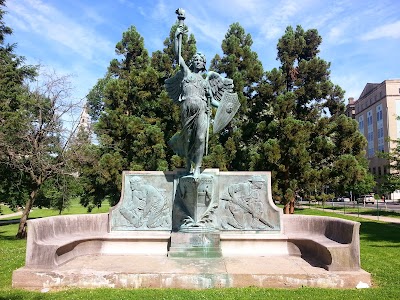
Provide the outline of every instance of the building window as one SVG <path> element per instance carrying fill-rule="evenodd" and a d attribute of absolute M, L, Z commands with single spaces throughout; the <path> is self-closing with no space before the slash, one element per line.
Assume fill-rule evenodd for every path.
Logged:
<path fill-rule="evenodd" d="M 373 119 L 373 114 L 372 110 L 371 110 L 367 112 L 367 132 L 368 150 L 368 157 L 373 157 L 375 152 L 374 145 L 374 138 Z"/>
<path fill-rule="evenodd" d="M 364 136 L 364 121 L 363 116 L 360 116 L 359 119 L 359 130 Z"/>
<path fill-rule="evenodd" d="M 395 101 L 396 105 L 395 104 L 396 108 L 396 122 L 395 120 L 396 124 L 397 130 L 396 129 L 397 133 L 397 134 L 396 138 L 399 139 L 400 137 L 400 119 L 398 117 L 400 117 L 400 99 L 396 99 Z"/>
<path fill-rule="evenodd" d="M 376 113 L 377 131 L 378 150 L 380 152 L 384 152 L 384 134 L 383 117 L 382 104 L 379 104 L 376 108 Z"/>

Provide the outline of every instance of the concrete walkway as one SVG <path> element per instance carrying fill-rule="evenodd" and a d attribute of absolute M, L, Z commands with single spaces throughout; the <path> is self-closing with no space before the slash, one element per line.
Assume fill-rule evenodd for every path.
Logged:
<path fill-rule="evenodd" d="M 22 212 L 17 212 L 15 213 L 8 214 L 2 215 L 0 215 L 0 219 L 4 219 L 8 218 L 22 215 Z"/>
<path fill-rule="evenodd" d="M 400 218 L 391 217 L 381 216 L 366 215 L 362 214 L 353 213 L 346 212 L 345 214 L 343 210 L 339 211 L 340 210 L 334 210 L 327 208 L 324 209 L 320 208 L 312 208 L 310 209 L 315 209 L 323 211 L 326 211 L 338 214 L 347 215 L 351 215 L 349 216 L 355 217 L 373 220 L 376 221 L 386 222 L 389 223 L 400 224 Z"/>

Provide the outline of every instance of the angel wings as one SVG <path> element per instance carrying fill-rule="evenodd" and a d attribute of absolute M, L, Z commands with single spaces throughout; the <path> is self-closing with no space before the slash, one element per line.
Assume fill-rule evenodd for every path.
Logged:
<path fill-rule="evenodd" d="M 232 79 L 222 77 L 221 75 L 215 72 L 209 71 L 205 80 L 209 88 L 210 94 L 216 101 L 221 101 L 225 92 L 229 93 L 233 93 L 233 87 L 234 87 Z M 174 102 L 179 103 L 182 97 L 182 82 L 184 78 L 184 74 L 182 70 L 179 70 L 174 76 L 170 78 L 165 81 L 165 87 L 169 96 Z"/>

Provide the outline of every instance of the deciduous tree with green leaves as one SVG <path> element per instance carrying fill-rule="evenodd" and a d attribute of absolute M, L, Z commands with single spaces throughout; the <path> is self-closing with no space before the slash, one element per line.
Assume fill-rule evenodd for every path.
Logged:
<path fill-rule="evenodd" d="M 3 201 L 14 206 L 24 206 L 17 234 L 17 238 L 24 238 L 26 234 L 26 222 L 33 206 L 39 198 L 41 193 L 45 198 L 46 183 L 60 176 L 64 176 L 68 171 L 65 153 L 68 137 L 62 125 L 62 116 L 75 107 L 69 102 L 70 85 L 67 77 L 61 77 L 49 72 L 40 72 L 40 77 L 37 76 L 38 68 L 24 64 L 24 58 L 14 53 L 16 45 L 5 44 L 5 37 L 13 31 L 3 23 L 4 10 L 0 8 L 0 172 L 0 196 Z M 4 1 L 0 1 L 0 7 L 4 7 Z"/>

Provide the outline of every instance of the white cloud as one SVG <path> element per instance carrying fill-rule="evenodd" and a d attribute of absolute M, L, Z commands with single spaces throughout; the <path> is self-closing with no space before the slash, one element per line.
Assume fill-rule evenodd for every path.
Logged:
<path fill-rule="evenodd" d="M 351 31 L 351 26 L 352 22 L 348 20 L 344 20 L 338 24 L 333 25 L 327 34 L 327 41 L 332 44 L 337 44 L 335 45 L 342 44 L 348 42 L 353 38 L 348 36 L 350 32 L 351 35 L 352 29 Z"/>
<path fill-rule="evenodd" d="M 264 15 L 258 13 L 258 17 L 256 21 L 261 27 L 261 32 L 266 39 L 275 39 L 279 37 L 284 31 L 287 26 L 290 25 L 292 19 L 295 15 L 300 13 L 307 5 L 306 1 L 301 3 L 287 0 L 281 3 L 270 10 L 264 9 Z M 265 16 L 265 12 L 267 13 Z"/>
<path fill-rule="evenodd" d="M 223 24 L 219 21 L 210 22 L 210 20 L 190 14 L 186 13 L 186 15 L 190 20 L 189 35 L 192 31 L 194 33 L 197 40 L 207 41 L 211 44 L 215 44 L 219 46 L 221 43 L 228 28 Z"/>
<path fill-rule="evenodd" d="M 151 17 L 156 20 L 163 19 L 163 20 L 167 18 L 170 13 L 169 9 L 163 0 L 158 1 L 158 2 L 153 10 Z"/>
<path fill-rule="evenodd" d="M 385 38 L 391 38 L 396 39 L 400 38 L 400 21 L 396 21 L 396 22 L 380 26 L 369 32 L 361 36 L 361 40 L 367 41 L 376 39 Z"/>
<path fill-rule="evenodd" d="M 112 44 L 97 33 L 91 28 L 86 27 L 67 17 L 63 13 L 51 6 L 46 4 L 40 0 L 23 0 L 19 2 L 13 1 L 8 3 L 10 17 L 21 21 L 13 24 L 23 31 L 36 34 L 50 42 L 55 42 L 63 47 L 71 50 L 81 55 L 85 58 L 91 60 L 95 58 L 97 52 L 103 49 L 113 49 Z"/>

